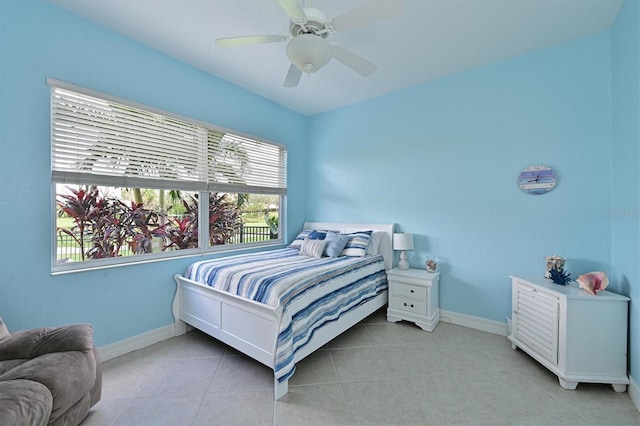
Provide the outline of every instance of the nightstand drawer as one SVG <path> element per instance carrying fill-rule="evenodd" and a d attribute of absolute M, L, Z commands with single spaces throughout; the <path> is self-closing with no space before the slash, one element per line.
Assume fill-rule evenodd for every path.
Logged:
<path fill-rule="evenodd" d="M 416 298 L 424 301 L 427 297 L 427 291 L 426 287 L 417 286 L 405 284 L 394 282 L 392 288 L 392 294 L 403 297 Z"/>
<path fill-rule="evenodd" d="M 390 307 L 396 309 L 405 311 L 410 312 L 421 315 L 427 315 L 427 305 L 425 302 L 419 301 L 412 299 L 401 297 L 393 296 L 390 301 Z"/>

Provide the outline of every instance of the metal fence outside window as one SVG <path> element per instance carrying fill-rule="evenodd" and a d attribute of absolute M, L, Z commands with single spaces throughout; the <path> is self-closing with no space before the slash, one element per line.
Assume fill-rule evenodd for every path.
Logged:
<path fill-rule="evenodd" d="M 258 242 L 265 241 L 277 238 L 277 235 L 271 234 L 269 226 L 244 226 L 236 236 L 232 237 L 230 244 Z M 57 238 L 57 257 L 58 261 L 67 260 L 82 261 L 82 256 L 80 249 L 75 241 L 70 235 L 58 233 Z M 128 247 L 122 247 L 120 251 L 120 256 L 129 256 L 134 254 Z M 92 244 L 90 239 L 85 242 L 85 248 L 90 248 Z"/>
<path fill-rule="evenodd" d="M 239 234 L 233 237 L 232 240 L 233 243 L 247 243 L 265 241 L 272 239 L 277 238 L 277 235 L 272 235 L 268 226 L 243 226 L 240 230 Z"/>

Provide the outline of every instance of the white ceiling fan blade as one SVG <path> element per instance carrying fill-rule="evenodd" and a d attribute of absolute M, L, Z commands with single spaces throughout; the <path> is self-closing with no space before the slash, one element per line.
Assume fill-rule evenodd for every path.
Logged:
<path fill-rule="evenodd" d="M 303 10 L 300 6 L 298 0 L 277 0 L 280 6 L 287 15 L 292 21 L 301 20 L 306 20 L 306 16 Z"/>
<path fill-rule="evenodd" d="M 259 35 L 255 36 L 244 36 L 238 37 L 220 38 L 215 40 L 216 45 L 220 47 L 235 47 L 258 44 L 275 42 L 279 42 L 287 40 L 290 37 L 281 35 Z"/>
<path fill-rule="evenodd" d="M 289 70 L 285 79 L 283 86 L 286 87 L 294 87 L 298 86 L 300 80 L 302 75 L 302 72 L 292 63 L 290 66 Z"/>
<path fill-rule="evenodd" d="M 377 66 L 351 51 L 344 48 L 345 47 L 333 44 L 331 46 L 333 59 L 334 58 L 353 70 L 363 76 L 370 76 L 377 68 Z"/>
<path fill-rule="evenodd" d="M 330 22 L 331 27 L 337 32 L 341 32 L 355 28 L 365 26 L 378 21 L 402 14 L 403 4 L 403 0 L 371 0 L 363 5 L 335 17 Z"/>

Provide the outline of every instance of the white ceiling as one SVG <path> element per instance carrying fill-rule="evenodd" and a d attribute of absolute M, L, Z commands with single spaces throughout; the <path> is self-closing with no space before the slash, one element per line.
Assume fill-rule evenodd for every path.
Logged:
<path fill-rule="evenodd" d="M 378 66 L 377 72 L 368 77 L 362 77 L 335 60 L 314 74 L 303 76 L 298 87 L 285 89 L 282 85 L 290 64 L 285 54 L 286 42 L 231 48 L 220 48 L 213 43 L 216 38 L 266 34 L 288 34 L 288 18 L 275 0 L 48 0 L 52 3 L 255 93 L 305 115 L 310 115 L 343 106 L 485 64 L 511 57 L 532 50 L 608 29 L 612 24 L 624 0 L 404 0 L 404 14 L 365 27 L 329 36 L 330 40 L 355 52 Z M 363 4 L 367 0 L 313 0 L 310 5 L 333 17 Z"/>

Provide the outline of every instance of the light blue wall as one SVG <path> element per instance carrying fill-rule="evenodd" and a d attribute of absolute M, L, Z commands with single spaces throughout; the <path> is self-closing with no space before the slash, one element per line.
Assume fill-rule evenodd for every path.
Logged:
<path fill-rule="evenodd" d="M 566 268 L 575 277 L 584 272 L 611 269 L 611 227 L 606 213 L 611 204 L 611 88 L 610 33 L 604 32 L 489 65 L 310 118 L 308 129 L 308 190 L 307 209 L 310 219 L 397 223 L 402 231 L 414 233 L 416 249 L 408 254 L 412 267 L 422 268 L 427 256 L 440 256 L 440 307 L 446 310 L 503 322 L 510 311 L 510 274 L 541 276 L 545 271 L 545 256 L 558 255 L 568 258 Z M 547 164 L 556 170 L 559 182 L 554 190 L 542 196 L 525 195 L 515 184 L 520 170 L 533 164 Z M 621 290 L 620 283 L 613 283 L 612 290 Z"/>
<path fill-rule="evenodd" d="M 97 345 L 104 345 L 173 323 L 171 305 L 175 284 L 172 279 L 174 273 L 182 272 L 191 258 L 51 277 L 51 217 L 49 91 L 45 78 L 51 77 L 264 138 L 287 144 L 289 159 L 288 233 L 295 235 L 305 218 L 304 192 L 305 186 L 305 117 L 79 18 L 41 0 L 3 2 L 0 13 L 0 127 L 2 190 L 0 201 L 0 222 L 4 224 L 0 257 L 0 314 L 13 330 L 45 325 L 49 326 L 75 322 L 93 323 Z"/>
<path fill-rule="evenodd" d="M 611 218 L 612 240 L 612 258 L 613 280 L 621 285 L 621 292 L 631 297 L 630 314 L 630 373 L 635 379 L 636 384 L 640 383 L 640 310 L 638 302 L 640 296 L 640 116 L 640 4 L 636 1 L 625 1 L 612 29 L 612 201 L 612 208 L 620 213 Z"/>

